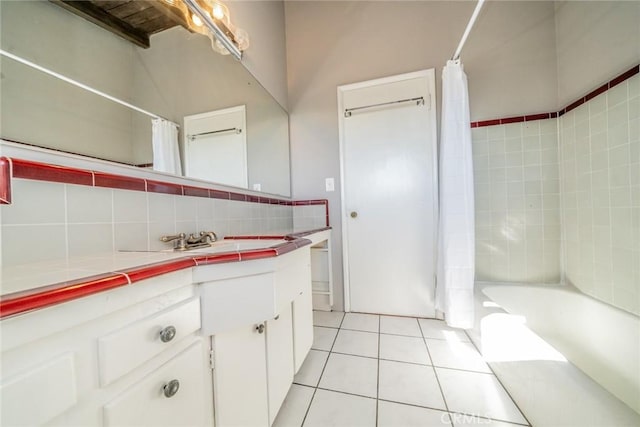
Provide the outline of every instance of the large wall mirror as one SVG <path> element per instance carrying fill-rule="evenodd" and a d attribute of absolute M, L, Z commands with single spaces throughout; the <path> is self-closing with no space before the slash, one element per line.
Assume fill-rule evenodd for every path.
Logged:
<path fill-rule="evenodd" d="M 239 130 L 246 145 L 246 188 L 290 197 L 290 169 L 287 113 L 247 70 L 234 57 L 213 52 L 209 38 L 175 24 L 150 36 L 150 47 L 143 48 L 48 1 L 1 1 L 0 5 L 2 50 L 165 118 L 180 125 L 179 141 L 183 164 L 189 138 L 185 131 L 185 118 L 235 108 L 244 108 L 244 128 Z M 1 109 L 0 136 L 4 139 L 103 159 L 140 167 L 153 165 L 152 120 L 149 116 L 111 101 L 5 56 L 0 56 L 1 76 Z M 127 7 L 127 3 L 140 5 L 146 2 L 108 1 L 86 2 L 109 7 Z M 197 143 L 213 143 L 216 133 L 190 139 Z M 228 162 L 213 158 L 209 167 L 228 167 Z M 221 132 L 222 140 L 230 134 Z"/>

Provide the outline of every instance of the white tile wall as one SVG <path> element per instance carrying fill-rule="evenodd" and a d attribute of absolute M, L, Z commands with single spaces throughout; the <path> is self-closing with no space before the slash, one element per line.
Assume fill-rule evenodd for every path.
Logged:
<path fill-rule="evenodd" d="M 169 244 L 158 241 L 161 236 L 180 232 L 191 233 L 213 230 L 220 238 L 230 234 L 275 233 L 293 230 L 293 207 L 285 206 L 162 194 L 55 183 L 31 180 L 15 179 L 12 183 L 13 204 L 1 206 L 2 265 L 7 267 L 36 261 L 57 260 L 69 257 L 125 250 L 158 250 L 170 248 Z"/>
<path fill-rule="evenodd" d="M 324 205 L 310 205 L 306 206 L 293 206 L 293 222 L 295 230 L 305 230 L 326 227 L 326 210 Z"/>
<path fill-rule="evenodd" d="M 490 281 L 509 281 L 539 283 L 557 283 L 560 279 L 560 213 L 557 130 L 557 118 L 477 128 L 472 129 L 475 183 L 476 229 L 476 279 Z"/>
<path fill-rule="evenodd" d="M 562 217 L 564 233 L 563 254 L 565 279 L 587 294 L 633 313 L 640 314 L 640 76 L 636 75 L 561 117 L 560 124 Z"/>

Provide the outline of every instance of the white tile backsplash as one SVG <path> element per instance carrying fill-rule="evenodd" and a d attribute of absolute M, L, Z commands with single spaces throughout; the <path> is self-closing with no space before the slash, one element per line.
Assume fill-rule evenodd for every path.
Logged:
<path fill-rule="evenodd" d="M 78 185 L 66 185 L 67 211 L 67 222 L 72 223 L 111 223 L 113 219 L 113 190 L 108 188 L 93 187 Z"/>
<path fill-rule="evenodd" d="M 214 231 L 220 239 L 229 234 L 274 234 L 293 229 L 293 207 L 214 199 L 66 184 L 33 180 L 13 179 L 13 204 L 1 206 L 2 236 L 2 265 L 8 267 L 37 261 L 58 260 L 74 256 L 126 250 L 159 250 L 172 248 L 171 244 L 159 242 L 161 236 L 183 232 L 187 234 L 203 231 Z M 311 206 L 309 228 L 317 224 L 313 216 L 320 212 L 315 206 Z M 322 228 L 324 225 L 324 205 L 322 209 Z"/>
<path fill-rule="evenodd" d="M 125 222 L 148 222 L 148 205 L 147 194 L 149 193 L 139 191 L 119 190 L 114 190 L 113 206 L 114 220 L 116 223 Z"/>
<path fill-rule="evenodd" d="M 64 224 L 66 215 L 65 194 L 65 186 L 59 184 L 47 182 L 31 180 L 12 180 L 12 204 L 8 205 L 2 205 L 2 225 L 17 224 Z"/>
<path fill-rule="evenodd" d="M 67 228 L 68 242 L 68 255 L 71 257 L 113 252 L 114 246 L 114 235 L 112 222 L 102 224 L 68 224 Z"/>
<path fill-rule="evenodd" d="M 50 224 L 36 225 L 3 225 L 1 234 L 2 240 L 2 267 L 8 267 L 29 262 L 36 262 L 61 259 L 65 258 L 67 252 L 66 233 L 66 224 Z M 5 216 L 3 211 L 3 221 Z"/>

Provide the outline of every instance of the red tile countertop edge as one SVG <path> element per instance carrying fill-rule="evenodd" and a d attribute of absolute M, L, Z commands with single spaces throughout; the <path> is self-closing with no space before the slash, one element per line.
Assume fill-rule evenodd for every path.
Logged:
<path fill-rule="evenodd" d="M 0 204 L 11 204 L 11 160 L 4 157 L 0 159 Z"/>
<path fill-rule="evenodd" d="M 37 309 L 43 308 L 130 284 L 143 280 L 187 268 L 205 265 L 243 261 L 274 257 L 288 253 L 298 248 L 311 244 L 310 240 L 298 237 L 300 233 L 278 237 L 289 241 L 269 248 L 231 252 L 215 253 L 211 254 L 199 253 L 189 256 L 164 262 L 145 265 L 120 271 L 103 274 L 51 285 L 30 291 L 25 291 L 6 295 L 0 298 L 0 319 Z M 327 227 L 321 229 L 304 232 L 304 236 L 331 228 Z"/>
<path fill-rule="evenodd" d="M 48 286 L 43 290 L 39 289 L 36 293 L 23 292 L 14 294 L 10 294 L 0 298 L 0 318 L 3 318 L 33 310 L 42 308 L 76 299 L 104 291 L 127 285 L 130 283 L 129 279 L 126 274 L 114 273 L 101 274 L 69 282 L 64 282 L 59 284 Z"/>
<path fill-rule="evenodd" d="M 639 73 L 640 73 L 640 64 L 635 66 L 580 98 L 571 103 L 564 108 L 556 112 L 544 113 L 521 116 L 511 117 L 472 122 L 470 128 L 475 128 L 513 123 L 547 119 L 559 117 L 565 114 L 597 96 L 603 93 L 630 78 Z"/>

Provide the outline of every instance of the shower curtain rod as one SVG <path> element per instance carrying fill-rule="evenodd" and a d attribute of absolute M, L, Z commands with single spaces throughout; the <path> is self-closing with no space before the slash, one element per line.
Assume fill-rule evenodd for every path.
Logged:
<path fill-rule="evenodd" d="M 477 4 L 464 32 L 459 44 L 452 58 L 453 61 L 459 59 L 462 50 L 469 34 L 471 30 L 474 25 L 481 8 L 485 0 L 478 0 Z"/>
<path fill-rule="evenodd" d="M 7 57 L 30 67 L 80 88 L 95 94 L 146 115 L 155 119 L 161 119 L 173 123 L 178 128 L 180 128 L 179 124 L 155 114 L 117 98 L 93 88 L 87 85 L 74 80 L 56 72 L 48 69 L 23 58 L 2 49 L 0 49 L 0 55 Z"/>

